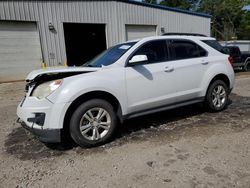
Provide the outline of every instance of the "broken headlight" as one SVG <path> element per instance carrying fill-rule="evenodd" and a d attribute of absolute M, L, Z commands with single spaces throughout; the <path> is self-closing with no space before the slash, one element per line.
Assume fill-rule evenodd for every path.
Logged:
<path fill-rule="evenodd" d="M 54 91 L 58 88 L 59 88 L 62 83 L 62 79 L 58 79 L 60 80 L 55 80 L 43 83 L 37 86 L 32 93 L 31 97 L 32 96 L 37 97 L 39 99 L 40 99 L 44 98 L 48 96 Z"/>

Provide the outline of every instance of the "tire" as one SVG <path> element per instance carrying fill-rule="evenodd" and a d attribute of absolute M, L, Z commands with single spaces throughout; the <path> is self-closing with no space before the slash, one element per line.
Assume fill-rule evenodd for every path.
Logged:
<path fill-rule="evenodd" d="M 205 99 L 205 104 L 207 108 L 210 112 L 218 112 L 223 110 L 227 107 L 228 103 L 228 99 L 229 91 L 228 86 L 221 80 L 217 80 L 210 84 L 210 85 L 207 91 L 207 93 Z"/>
<path fill-rule="evenodd" d="M 247 61 L 245 66 L 244 67 L 244 71 L 248 72 L 249 70 L 250 72 L 250 61 Z"/>
<path fill-rule="evenodd" d="M 111 104 L 104 100 L 100 99 L 92 99 L 80 105 L 74 112 L 71 118 L 70 123 L 70 134 L 72 138 L 79 146 L 84 147 L 92 147 L 101 145 L 110 141 L 115 132 L 117 125 L 117 117 Z"/>

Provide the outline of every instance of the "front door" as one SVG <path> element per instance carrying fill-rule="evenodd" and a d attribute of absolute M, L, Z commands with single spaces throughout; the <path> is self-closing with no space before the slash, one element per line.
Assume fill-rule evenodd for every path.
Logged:
<path fill-rule="evenodd" d="M 133 55 L 146 55 L 148 59 L 145 63 L 140 64 L 132 66 L 127 66 L 125 71 L 126 73 L 126 80 L 128 103 L 128 112 L 131 113 L 135 112 L 139 112 L 143 110 L 152 109 L 160 106 L 164 106 L 175 102 L 174 94 L 176 91 L 175 82 L 172 78 L 173 71 L 171 66 L 168 61 L 168 53 L 166 44 L 166 40 L 157 40 L 155 41 L 151 41 L 141 46 Z"/>

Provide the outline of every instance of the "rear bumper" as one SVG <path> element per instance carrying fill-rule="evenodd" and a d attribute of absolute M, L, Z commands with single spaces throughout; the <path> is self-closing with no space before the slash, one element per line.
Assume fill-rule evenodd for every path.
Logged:
<path fill-rule="evenodd" d="M 56 143 L 61 142 L 61 129 L 38 129 L 31 127 L 30 127 L 25 124 L 26 123 L 22 121 L 20 122 L 19 122 L 22 126 L 24 128 L 36 136 L 40 141 L 45 142 L 52 143 Z"/>

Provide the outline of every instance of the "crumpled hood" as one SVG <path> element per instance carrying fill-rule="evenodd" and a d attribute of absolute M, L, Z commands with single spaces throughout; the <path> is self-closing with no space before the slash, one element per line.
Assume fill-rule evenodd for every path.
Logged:
<path fill-rule="evenodd" d="M 39 77 L 43 75 L 51 75 L 59 73 L 62 74 L 70 74 L 75 75 L 83 73 L 93 72 L 102 69 L 99 67 L 96 68 L 92 67 L 59 67 L 61 68 L 55 67 L 50 67 L 50 68 L 35 70 L 29 73 L 27 77 L 26 76 L 26 81 L 30 81 L 35 79 L 35 78 L 39 76 Z"/>

